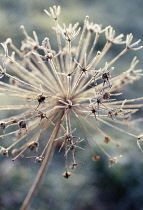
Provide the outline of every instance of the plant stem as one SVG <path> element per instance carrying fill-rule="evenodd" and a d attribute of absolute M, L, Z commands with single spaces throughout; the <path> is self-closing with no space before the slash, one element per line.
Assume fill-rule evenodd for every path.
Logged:
<path fill-rule="evenodd" d="M 36 191 L 39 186 L 40 182 L 41 183 L 43 176 L 45 173 L 45 171 L 49 165 L 50 161 L 54 151 L 55 145 L 54 139 L 57 137 L 61 121 L 61 118 L 60 118 L 55 127 L 53 131 L 50 139 L 49 140 L 50 142 L 48 147 L 46 153 L 44 160 L 38 173 L 33 184 L 28 193 L 20 209 L 20 210 L 24 210 L 28 209 L 29 206 Z"/>

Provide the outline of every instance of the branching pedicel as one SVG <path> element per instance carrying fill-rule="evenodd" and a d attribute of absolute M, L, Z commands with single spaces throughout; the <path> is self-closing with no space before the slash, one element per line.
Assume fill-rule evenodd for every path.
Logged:
<path fill-rule="evenodd" d="M 0 110 L 12 110 L 17 111 L 21 110 L 21 114 L 16 114 L 0 121 L 0 128 L 6 132 L 1 135 L 1 144 L 5 136 L 17 135 L 14 141 L 8 148 L 1 147 L 0 153 L 7 156 L 11 150 L 15 160 L 21 156 L 26 157 L 26 150 L 36 150 L 35 162 L 42 162 L 45 166 L 49 160 L 50 155 L 58 142 L 62 140 L 61 146 L 60 150 L 65 148 L 65 154 L 66 170 L 63 175 L 66 179 L 73 174 L 69 170 L 68 158 L 71 152 L 71 168 L 75 168 L 79 164 L 76 158 L 75 150 L 82 149 L 83 138 L 75 135 L 75 129 L 72 125 L 71 121 L 75 121 L 83 133 L 84 141 L 86 140 L 93 154 L 93 160 L 99 160 L 99 155 L 96 155 L 89 141 L 93 141 L 109 159 L 109 167 L 118 161 L 118 157 L 111 157 L 96 140 L 96 131 L 101 134 L 105 143 L 111 142 L 119 146 L 119 144 L 106 134 L 99 126 L 100 122 L 130 136 L 139 142 L 143 139 L 143 135 L 135 135 L 117 126 L 117 124 L 125 126 L 127 123 L 126 117 L 136 112 L 138 108 L 143 106 L 142 102 L 143 98 L 132 99 L 128 100 L 118 100 L 117 96 L 121 94 L 119 91 L 126 85 L 138 79 L 142 76 L 142 70 L 135 67 L 138 62 L 136 56 L 131 63 L 129 69 L 117 76 L 112 76 L 114 69 L 113 64 L 129 50 L 140 50 L 143 46 L 137 47 L 139 40 L 132 44 L 133 35 L 129 33 L 123 41 L 123 33 L 115 37 L 115 32 L 111 26 L 102 29 L 101 25 L 88 22 L 90 17 L 86 17 L 82 28 L 80 28 L 78 23 L 60 26 L 58 22 L 60 11 L 60 7 L 53 6 L 49 12 L 45 10 L 46 14 L 55 20 L 55 26 L 54 28 L 57 39 L 57 52 L 51 48 L 49 39 L 46 37 L 40 46 L 35 30 L 33 33 L 33 38 L 29 36 L 22 25 L 21 29 L 26 38 L 22 41 L 21 50 L 17 49 L 10 38 L 1 44 L 6 55 L 1 55 L 2 59 L 2 66 L 0 66 L 0 78 L 9 77 L 9 84 L 0 80 L 0 92 L 17 99 L 21 105 L 10 105 L 0 106 Z M 124 49 L 109 62 L 103 63 L 102 59 L 108 52 L 112 45 L 123 45 Z M 105 35 L 105 45 L 101 51 L 96 51 L 96 47 L 99 37 Z M 52 133 L 49 140 L 40 137 L 43 132 Z M 38 155 L 38 148 L 41 144 L 46 143 L 42 153 Z M 16 130 L 10 133 L 8 131 L 10 126 L 14 126 L 18 126 Z M 86 124 L 91 126 L 93 131 L 93 137 L 86 127 Z M 12 50 L 12 54 L 10 56 L 8 50 L 9 46 Z M 19 56 L 19 60 L 15 60 L 15 53 Z M 18 147 L 19 142 L 23 142 L 23 146 Z M 75 45 L 75 39 L 79 41 Z"/>

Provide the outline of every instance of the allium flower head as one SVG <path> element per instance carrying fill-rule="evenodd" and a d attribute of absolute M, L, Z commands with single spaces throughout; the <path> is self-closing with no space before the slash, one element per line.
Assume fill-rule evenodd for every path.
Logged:
<path fill-rule="evenodd" d="M 82 28 L 78 23 L 74 24 L 69 24 L 69 26 L 59 24 L 60 7 L 53 6 L 49 11 L 45 10 L 46 14 L 52 18 L 55 22 L 54 30 L 56 35 L 54 39 L 57 44 L 57 49 L 53 49 L 47 36 L 40 45 L 36 32 L 33 32 L 33 37 L 29 37 L 23 25 L 21 29 L 25 37 L 19 51 L 10 38 L 1 44 L 4 50 L 4 55 L 1 55 L 2 59 L 2 64 L 0 67 L 0 84 L 1 94 L 7 95 L 17 100 L 17 105 L 10 105 L 0 106 L 0 110 L 13 110 L 15 114 L 5 119 L 0 119 L 0 127 L 4 132 L 1 136 L 1 154 L 8 156 L 11 152 L 14 155 L 13 160 L 23 157 L 34 157 L 36 162 L 43 162 L 43 166 L 47 164 L 52 153 L 56 145 L 60 143 L 60 150 L 65 149 L 64 153 L 66 165 L 66 169 L 63 176 L 68 179 L 72 174 L 69 170 L 69 166 L 73 169 L 83 162 L 76 159 L 76 150 L 83 152 L 83 144 L 86 140 L 93 155 L 93 160 L 96 161 L 101 158 L 96 153 L 96 146 L 108 157 L 110 166 L 117 162 L 118 157 L 111 157 L 104 149 L 96 139 L 96 134 L 100 133 L 103 138 L 103 142 L 110 144 L 110 142 L 118 146 L 120 145 L 98 126 L 102 123 L 120 132 L 122 132 L 137 140 L 138 143 L 143 140 L 142 135 L 136 135 L 127 131 L 124 126 L 128 125 L 127 119 L 141 107 L 143 98 L 118 100 L 119 95 L 121 95 L 121 89 L 126 85 L 138 79 L 142 76 L 142 69 L 135 69 L 138 62 L 137 57 L 134 57 L 128 69 L 123 71 L 121 74 L 116 76 L 116 67 L 114 63 L 129 50 L 138 50 L 143 47 L 138 45 L 140 40 L 133 42 L 133 35 L 129 34 L 124 38 L 123 34 L 116 35 L 114 30 L 110 25 L 104 28 L 100 25 L 90 22 L 88 17 L 86 17 Z M 102 61 L 113 44 L 118 48 L 118 45 L 123 45 L 124 49 L 107 62 Z M 6 148 L 2 147 L 2 142 L 6 136 L 15 140 Z M 96 50 L 96 46 L 101 35 L 105 40 L 105 44 L 101 50 Z M 39 153 L 38 148 L 44 145 L 42 153 Z M 44 133 L 48 136 L 44 139 L 40 137 Z M 9 127 L 13 127 L 15 131 L 9 132 Z M 95 148 L 91 147 L 91 142 L 95 142 Z M 4 78 L 10 78 L 8 82 L 3 81 Z M 77 130 L 80 129 L 81 135 L 77 134 Z M 12 54 L 8 53 L 10 48 L 12 49 Z M 87 127 L 91 126 L 91 132 Z M 32 155 L 26 152 L 30 150 Z M 118 124 L 123 126 L 123 128 L 121 128 Z"/>

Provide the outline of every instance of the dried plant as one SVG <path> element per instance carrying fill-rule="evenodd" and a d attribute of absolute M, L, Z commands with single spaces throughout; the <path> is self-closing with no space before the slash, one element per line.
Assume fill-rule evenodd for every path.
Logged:
<path fill-rule="evenodd" d="M 60 26 L 58 22 L 60 13 L 60 7 L 53 6 L 49 11 L 45 10 L 46 14 L 55 20 L 55 25 L 53 28 L 56 34 L 58 48 L 57 52 L 51 48 L 49 38 L 46 37 L 40 46 L 35 30 L 33 33 L 33 38 L 29 36 L 22 25 L 21 29 L 26 38 L 22 42 L 20 50 L 15 46 L 10 38 L 1 44 L 5 54 L 1 55 L 2 59 L 2 66 L 0 66 L 0 78 L 9 78 L 9 82 L 0 81 L 0 85 L 1 95 L 9 96 L 18 101 L 16 105 L 8 105 L 0 106 L 0 110 L 8 111 L 13 110 L 15 115 L 1 120 L 0 127 L 3 131 L 1 143 L 6 136 L 15 136 L 8 148 L 0 147 L 0 151 L 2 155 L 8 156 L 10 150 L 14 156 L 13 161 L 21 157 L 29 158 L 34 157 L 36 162 L 42 163 L 41 167 L 34 183 L 25 200 L 21 209 L 27 208 L 50 160 L 56 145 L 60 145 L 59 152 L 65 147 L 65 161 L 66 169 L 62 176 L 69 178 L 72 174 L 69 170 L 69 162 L 71 162 L 70 168 L 73 169 L 80 164 L 76 158 L 75 150 L 83 150 L 83 142 L 86 140 L 92 152 L 94 161 L 100 160 L 100 156 L 96 154 L 91 143 L 92 141 L 106 155 L 109 160 L 109 166 L 115 164 L 120 156 L 114 157 L 110 156 L 96 139 L 96 132 L 100 133 L 103 138 L 103 142 L 107 143 L 111 142 L 117 146 L 120 144 L 113 139 L 103 130 L 98 125 L 102 123 L 120 132 L 122 132 L 137 140 L 138 145 L 141 149 L 139 142 L 143 139 L 143 134 L 136 135 L 127 131 L 124 126 L 131 125 L 132 121 L 128 121 L 133 113 L 143 106 L 142 102 L 143 98 L 139 98 L 127 100 L 118 100 L 118 96 L 121 94 L 121 90 L 124 86 L 137 80 L 142 76 L 142 70 L 135 67 L 138 62 L 137 57 L 134 57 L 128 69 L 119 75 L 113 77 L 115 69 L 112 64 L 129 50 L 137 50 L 142 49 L 142 46 L 138 47 L 140 40 L 133 43 L 133 35 L 129 33 L 123 41 L 123 34 L 116 36 L 115 32 L 111 26 L 104 28 L 100 25 L 89 22 L 89 17 L 86 17 L 82 29 L 78 23 Z M 103 58 L 107 53 L 112 45 L 121 45 L 125 48 L 109 62 L 103 63 Z M 105 35 L 105 45 L 101 51 L 96 51 L 96 47 L 99 37 Z M 73 121 L 81 130 L 83 136 L 77 136 Z M 40 138 L 44 132 L 50 134 L 50 138 L 46 139 Z M 35 156 L 26 156 L 28 150 L 35 152 Z M 39 145 L 45 145 L 41 154 L 38 152 Z M 10 56 L 8 48 L 12 48 L 12 53 Z M 8 132 L 13 125 L 14 131 Z M 91 126 L 91 131 L 86 127 Z M 68 157 L 71 157 L 70 161 Z"/>

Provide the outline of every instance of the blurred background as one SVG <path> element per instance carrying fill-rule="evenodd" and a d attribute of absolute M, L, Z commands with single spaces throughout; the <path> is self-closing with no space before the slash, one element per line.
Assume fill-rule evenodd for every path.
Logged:
<path fill-rule="evenodd" d="M 114 156 L 122 154 L 124 156 L 119 159 L 119 163 L 108 169 L 108 159 L 96 149 L 97 153 L 101 154 L 101 160 L 98 162 L 93 162 L 91 152 L 85 144 L 85 151 L 77 152 L 78 159 L 85 164 L 78 167 L 71 178 L 67 180 L 62 177 L 64 170 L 64 153 L 58 153 L 58 147 L 51 164 L 45 176 L 41 186 L 32 203 L 30 210 L 45 210 L 49 209 L 58 210 L 88 210 L 109 210 L 114 209 L 118 210 L 123 209 L 129 210 L 136 209 L 140 210 L 143 209 L 143 155 L 137 146 L 135 140 L 112 130 L 112 137 L 121 143 L 121 147 L 116 149 L 115 145 L 103 147 Z M 105 26 L 110 25 L 115 29 L 117 34 L 122 33 L 126 36 L 129 32 L 134 34 L 134 42 L 143 37 L 143 0 L 132 0 L 128 1 L 122 0 L 71 0 L 10 0 L 0 0 L 0 42 L 5 41 L 8 37 L 12 38 L 15 45 L 19 47 L 24 37 L 20 30 L 20 25 L 24 25 L 30 36 L 33 30 L 37 32 L 40 43 L 47 35 L 50 39 L 50 42 L 54 45 L 53 31 L 50 29 L 53 25 L 53 20 L 42 11 L 54 5 L 60 5 L 62 9 L 60 23 L 71 23 L 79 22 L 82 26 L 85 15 L 89 15 L 91 21 Z M 5 210 L 15 210 L 19 208 L 31 185 L 40 166 L 34 163 L 34 159 L 22 159 L 12 162 L 10 157 L 6 158 L 0 157 L 0 209 Z M 143 68 L 143 49 L 137 52 L 133 51 L 130 52 L 115 64 L 115 69 L 118 73 L 123 71 L 128 68 L 133 57 L 136 55 L 140 61 L 137 68 Z M 131 98 L 143 96 L 143 79 L 130 85 L 123 90 L 122 98 Z M 143 116 L 143 110 L 140 110 L 134 118 Z M 138 129 L 143 129 L 142 122 L 137 125 Z M 113 48 L 113 54 L 118 52 Z M 6 117 L 9 113 L 4 113 Z M 97 134 L 95 138 L 100 138 Z M 0 118 L 4 117 L 3 113 Z M 104 125 L 102 128 L 107 129 Z M 108 128 L 108 133 L 111 132 Z"/>

